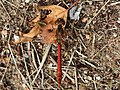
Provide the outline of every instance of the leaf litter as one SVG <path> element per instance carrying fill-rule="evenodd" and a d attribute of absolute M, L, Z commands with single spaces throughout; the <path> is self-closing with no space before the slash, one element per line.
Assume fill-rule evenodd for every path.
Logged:
<path fill-rule="evenodd" d="M 120 41 L 119 20 L 120 16 L 119 11 L 119 2 L 114 0 L 110 0 L 104 1 L 100 0 L 95 0 L 91 1 L 82 1 L 82 8 L 79 16 L 79 20 L 72 20 L 68 18 L 66 24 L 65 30 L 65 34 L 67 33 L 66 37 L 64 38 L 62 50 L 62 59 L 63 67 L 62 65 L 63 72 L 66 76 L 64 80 L 63 80 L 61 84 L 62 88 L 60 89 L 68 89 L 75 90 L 79 89 L 84 90 L 94 90 L 92 89 L 107 90 L 111 89 L 114 90 L 119 90 L 120 77 L 119 70 L 120 63 L 119 49 Z M 40 65 L 37 61 L 39 57 L 40 62 L 41 62 L 44 50 L 46 44 L 42 44 L 39 39 L 37 35 L 42 36 L 42 32 L 47 33 L 51 36 L 50 32 L 48 32 L 45 28 L 43 32 L 41 29 L 38 35 L 36 30 L 32 37 L 28 37 L 26 33 L 20 32 L 26 30 L 27 30 L 27 23 L 29 22 L 31 28 L 30 32 L 34 31 L 34 27 L 38 24 L 40 24 L 40 26 L 49 25 L 48 27 L 50 28 L 48 31 L 55 31 L 51 29 L 51 25 L 55 27 L 53 23 L 49 23 L 54 21 L 52 17 L 47 23 L 47 20 L 41 23 L 39 17 L 37 17 L 37 21 L 30 22 L 35 19 L 35 15 L 39 15 L 39 12 L 35 13 L 32 12 L 37 12 L 33 8 L 33 2 L 26 3 L 23 1 L 14 2 L 10 0 L 6 1 L 2 0 L 0 8 L 1 13 L 0 20 L 0 39 L 1 37 L 0 46 L 0 75 L 1 79 L 0 88 L 3 90 L 9 89 L 7 90 L 36 89 L 34 90 L 46 89 L 57 89 L 56 76 L 56 69 L 51 69 L 56 67 L 55 63 L 56 61 L 56 53 L 57 49 L 55 44 L 52 45 L 48 55 L 45 62 L 43 60 L 42 69 L 40 69 Z M 10 43 L 10 47 L 8 47 L 8 37 L 11 33 L 10 39 L 13 43 L 15 37 L 16 41 L 23 38 L 26 41 L 31 41 L 31 43 L 20 43 L 25 41 L 23 40 L 18 42 L 19 44 L 13 45 L 15 44 Z M 48 6 L 54 3 L 59 4 L 63 7 L 67 7 L 59 3 L 63 2 L 58 0 L 56 1 L 52 0 L 43 0 Z M 52 43 L 55 41 L 56 33 L 54 32 L 54 37 L 51 37 L 52 40 L 48 40 L 47 44 L 48 43 Z M 64 2 L 67 6 L 71 4 L 72 0 L 67 0 Z M 9 30 L 4 29 L 6 23 L 9 23 Z M 10 13 L 11 9 L 17 13 L 13 15 Z M 34 57 L 36 63 L 36 67 L 32 61 Z M 44 38 L 48 39 L 44 33 L 41 42 Z M 13 36 L 18 34 L 19 32 L 20 38 Z M 36 72 L 39 76 L 35 79 Z M 24 18 L 27 17 L 28 21 L 25 21 Z M 27 54 L 30 57 L 23 57 Z M 34 85 L 31 84 L 34 78 Z M 18 51 L 17 47 L 20 47 L 20 51 Z M 47 67 L 52 64 L 52 68 Z M 16 53 L 21 52 L 20 56 Z M 24 19 L 22 23 L 20 18 Z M 21 24 L 25 28 L 23 30 Z M 40 70 L 42 71 L 40 72 L 38 72 L 38 68 Z M 31 40 L 26 40 L 27 37 Z M 87 27 L 84 27 L 86 24 L 87 23 Z M 74 50 L 76 52 L 73 54 Z M 4 30 L 6 30 L 5 32 L 4 34 Z M 106 4 L 107 1 L 109 2 Z M 12 20 L 9 19 L 12 18 Z M 45 42 L 47 41 L 42 41 Z M 67 74 L 66 72 L 67 69 Z"/>

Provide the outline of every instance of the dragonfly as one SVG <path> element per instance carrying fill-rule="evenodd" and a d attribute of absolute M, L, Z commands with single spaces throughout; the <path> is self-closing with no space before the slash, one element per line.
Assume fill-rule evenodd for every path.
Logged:
<path fill-rule="evenodd" d="M 56 26 L 57 25 L 56 33 L 56 37 L 57 49 L 57 53 L 58 51 L 57 55 L 58 53 L 57 64 L 57 80 L 59 89 L 60 89 L 62 77 L 62 68 L 61 61 L 62 63 L 61 58 L 61 49 L 63 40 L 64 28 L 66 24 L 66 23 L 65 19 L 61 18 L 58 18 L 55 22 Z M 58 16 L 63 13 L 65 12 L 69 12 L 67 11 L 74 6 L 78 1 L 79 0 L 76 0 L 68 9 L 59 13 L 58 12 Z M 49 12 L 51 12 L 50 10 Z"/>
<path fill-rule="evenodd" d="M 57 75 L 58 85 L 60 88 L 62 77 L 62 72 L 61 59 L 61 51 L 62 41 L 62 37 L 64 33 L 64 28 L 62 27 L 66 24 L 65 23 L 64 19 L 60 18 L 58 18 L 55 23 L 59 26 L 58 27 L 56 31 L 56 36 L 57 34 L 56 39 L 57 37 L 57 42 L 58 46 L 57 44 L 58 54 L 57 67 Z M 75 0 L 77 1 L 73 3 L 71 7 L 70 6 L 68 10 L 67 8 L 67 11 L 75 5 L 78 1 L 79 0 Z"/>
<path fill-rule="evenodd" d="M 57 77 L 59 88 L 61 83 L 62 78 L 62 74 L 61 61 L 61 47 L 62 41 L 63 29 L 63 25 L 65 25 L 65 21 L 61 18 L 58 18 L 56 22 L 54 23 L 58 24 L 58 27 L 56 33 L 57 37 L 55 38 L 57 38 L 58 48 L 58 55 L 57 66 L 58 64 L 57 69 L 58 67 L 57 73 Z"/>
<path fill-rule="evenodd" d="M 57 78 L 58 86 L 60 87 L 61 85 L 62 75 L 61 54 L 62 41 L 63 39 L 64 30 L 66 23 L 67 18 L 67 14 L 69 10 L 70 9 L 77 3 L 78 3 L 79 0 L 77 0 L 67 9 L 66 9 L 62 7 L 57 5 L 45 6 L 41 6 L 41 9 L 39 10 L 36 9 L 36 11 L 39 11 L 40 15 L 38 15 L 35 19 L 30 22 L 31 23 L 33 23 L 34 27 L 31 29 L 29 33 L 25 34 L 21 33 L 21 37 L 20 40 L 19 40 L 15 43 L 25 42 L 23 41 L 28 41 L 28 39 L 30 39 L 29 41 L 35 36 L 39 34 L 42 37 L 43 36 L 45 40 L 43 41 L 54 43 L 51 41 L 54 41 L 54 37 L 55 38 L 56 38 L 55 40 L 57 44 L 58 53 L 57 66 Z M 40 30 L 44 31 L 42 32 L 44 33 L 40 34 Z M 54 26 L 55 28 L 55 30 L 51 30 L 53 29 Z M 51 39 L 52 36 L 53 38 L 53 39 Z M 52 40 L 48 40 L 50 39 Z"/>

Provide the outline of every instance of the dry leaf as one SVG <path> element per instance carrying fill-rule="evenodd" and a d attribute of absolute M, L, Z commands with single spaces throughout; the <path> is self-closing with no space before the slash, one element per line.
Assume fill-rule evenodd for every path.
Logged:
<path fill-rule="evenodd" d="M 41 33 L 41 35 L 44 39 L 45 43 L 53 43 L 56 39 L 56 31 L 58 27 L 58 24 L 55 22 L 59 19 L 63 19 L 64 20 L 64 24 L 62 26 L 63 30 L 66 24 L 67 18 L 67 10 L 64 8 L 60 6 L 55 5 L 51 5 L 49 6 L 42 6 L 38 8 L 40 9 L 44 9 L 42 10 L 46 9 L 51 10 L 51 13 L 48 15 L 47 16 L 44 21 L 46 24 L 51 24 L 53 28 L 52 32 L 45 31 L 48 29 L 43 29 L 46 30 L 42 32 L 44 33 Z"/>
<path fill-rule="evenodd" d="M 32 38 L 37 35 L 39 34 L 41 28 L 37 23 L 30 31 L 29 33 L 25 34 L 22 33 L 21 36 L 26 37 Z"/>
<path fill-rule="evenodd" d="M 20 43 L 26 41 L 32 41 L 32 38 L 37 35 L 39 34 L 42 38 L 43 36 L 43 43 L 53 43 L 56 39 L 56 31 L 58 27 L 58 23 L 56 23 L 57 20 L 62 19 L 64 22 L 64 24 L 62 24 L 63 30 L 66 24 L 67 16 L 67 10 L 64 8 L 60 6 L 55 5 L 51 5 L 49 6 L 39 6 L 37 10 L 38 11 L 42 9 L 43 10 L 51 10 L 51 12 L 47 15 L 45 19 L 41 21 L 41 15 L 39 14 L 35 19 L 30 22 L 30 24 L 33 24 L 34 26 L 30 31 L 30 32 L 26 34 L 20 33 L 20 40 L 19 40 L 14 43 Z M 43 25 L 41 23 L 42 21 Z"/>

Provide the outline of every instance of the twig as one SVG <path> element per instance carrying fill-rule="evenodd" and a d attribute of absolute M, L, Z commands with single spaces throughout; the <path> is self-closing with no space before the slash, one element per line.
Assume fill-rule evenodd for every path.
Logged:
<path fill-rule="evenodd" d="M 45 53 L 42 59 L 42 62 L 41 62 L 39 67 L 38 68 L 37 74 L 35 76 L 32 82 L 33 85 L 35 81 L 41 70 L 45 62 L 49 51 L 51 46 L 51 44 L 50 44 L 46 47 L 45 52 Z"/>
<path fill-rule="evenodd" d="M 11 18 L 9 14 L 4 5 L 1 0 L 0 2 L 1 4 L 7 14 L 9 18 L 10 20 Z"/>
<path fill-rule="evenodd" d="M 37 51 L 36 48 L 32 42 L 31 43 L 31 44 L 33 47 L 35 51 L 37 58 L 37 60 L 40 66 L 40 59 Z"/>
<path fill-rule="evenodd" d="M 120 1 L 112 3 L 108 6 L 114 6 L 112 5 L 120 4 Z"/>
<path fill-rule="evenodd" d="M 68 79 L 72 81 L 72 83 L 75 83 L 74 79 L 71 77 L 70 77 L 69 73 L 68 75 L 65 71 L 63 71 L 63 75 L 64 73 Z"/>
<path fill-rule="evenodd" d="M 30 83 L 31 88 L 32 87 L 30 74 L 29 73 L 26 62 L 25 57 L 24 60 L 23 60 L 25 65 L 26 73 Z"/>
<path fill-rule="evenodd" d="M 85 55 L 81 53 L 76 50 L 74 51 L 76 52 L 81 56 L 84 58 L 87 58 L 87 56 L 85 56 Z"/>
<path fill-rule="evenodd" d="M 75 78 L 76 90 L 78 90 L 78 83 L 77 74 L 76 67 L 74 68 Z"/>
<path fill-rule="evenodd" d="M 29 84 L 25 78 L 20 71 L 17 65 L 17 64 L 16 60 L 12 51 L 12 49 L 9 42 L 10 42 L 11 32 L 10 33 L 8 41 L 8 47 L 9 49 L 13 60 L 16 68 L 18 72 L 21 76 L 21 77 L 24 81 L 30 90 L 34 90 L 33 89 Z"/>
<path fill-rule="evenodd" d="M 93 78 L 94 80 L 93 81 L 95 88 L 95 90 L 98 90 L 97 87 L 95 79 L 95 74 Z"/>
<path fill-rule="evenodd" d="M 81 34 L 79 34 L 79 37 L 76 30 L 81 30 L 79 29 L 78 29 L 72 25 L 73 27 L 78 40 L 79 41 L 80 41 L 82 45 L 86 50 L 87 48 L 83 41 L 84 41 Z"/>
<path fill-rule="evenodd" d="M 6 2 L 12 6 L 13 6 L 18 9 L 18 6 L 17 6 L 6 0 L 4 1 Z"/>
<path fill-rule="evenodd" d="M 87 83 L 85 81 L 80 74 L 79 72 L 78 74 L 79 76 L 82 81 L 82 82 Z"/>
<path fill-rule="evenodd" d="M 95 15 L 93 18 L 91 18 L 85 26 L 84 29 L 84 31 L 87 27 L 93 20 L 101 11 L 110 1 L 111 0 L 108 0 L 101 8 Z"/>
<path fill-rule="evenodd" d="M 92 60 L 95 56 L 96 58 L 96 54 L 97 56 L 102 50 L 108 46 L 108 44 L 105 45 L 96 53 L 92 56 Z"/>
<path fill-rule="evenodd" d="M 92 50 L 91 54 L 93 55 L 95 51 L 95 46 L 94 48 L 95 44 L 95 33 L 93 33 L 93 37 L 92 44 Z"/>
<path fill-rule="evenodd" d="M 41 84 L 43 88 L 44 86 L 43 87 L 44 84 L 44 74 L 43 70 L 41 70 L 42 76 Z"/>
<path fill-rule="evenodd" d="M 69 67 L 72 61 L 75 51 L 73 51 L 72 56 L 71 54 L 70 60 L 65 72 L 63 77 L 62 80 L 63 82 L 69 69 Z"/>
<path fill-rule="evenodd" d="M 82 61 L 94 68 L 98 68 L 96 66 L 89 62 L 83 59 L 80 61 Z"/>
<path fill-rule="evenodd" d="M 61 1 L 65 4 L 65 7 L 66 5 L 69 9 L 69 7 L 65 2 L 64 0 Z"/>
<path fill-rule="evenodd" d="M 34 54 L 34 50 L 32 48 L 32 61 L 34 65 L 35 69 L 38 69 L 36 63 Z M 40 65 L 40 64 L 39 63 L 39 65 Z"/>

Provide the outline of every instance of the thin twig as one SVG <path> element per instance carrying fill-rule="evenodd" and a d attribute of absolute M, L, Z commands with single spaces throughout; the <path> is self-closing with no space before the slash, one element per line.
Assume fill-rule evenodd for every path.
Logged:
<path fill-rule="evenodd" d="M 6 2 L 12 6 L 13 6 L 18 9 L 18 6 L 17 6 L 6 0 L 4 1 Z"/>
<path fill-rule="evenodd" d="M 96 36 L 95 38 L 95 33 L 93 33 L 93 37 L 92 44 L 92 50 L 91 55 L 93 55 L 95 51 L 95 40 Z"/>
<path fill-rule="evenodd" d="M 89 65 L 94 68 L 98 68 L 96 66 L 89 62 L 83 59 L 81 61 Z"/>
<path fill-rule="evenodd" d="M 28 70 L 27 65 L 25 58 L 24 57 L 24 61 L 23 59 L 25 67 L 27 76 L 29 80 L 31 88 L 33 88 L 31 82 L 31 78 Z"/>
<path fill-rule="evenodd" d="M 65 6 L 67 6 L 68 9 L 70 7 L 64 2 L 66 1 L 62 0 L 63 4 L 65 4 Z"/>
<path fill-rule="evenodd" d="M 64 76 L 63 76 L 62 80 L 63 82 L 69 69 L 69 67 L 72 61 L 75 51 L 73 51 L 72 56 L 71 54 L 70 60 L 65 72 Z"/>
<path fill-rule="evenodd" d="M 35 69 L 38 69 L 36 63 L 34 54 L 34 50 L 32 48 L 32 61 L 34 65 Z"/>
<path fill-rule="evenodd" d="M 74 69 L 75 74 L 75 78 L 76 90 L 78 90 L 78 82 L 77 75 L 76 66 Z"/>
<path fill-rule="evenodd" d="M 36 48 L 32 42 L 31 43 L 31 44 L 33 47 L 35 51 L 37 58 L 37 60 L 40 66 L 40 59 L 37 51 Z"/>
<path fill-rule="evenodd" d="M 79 34 L 79 37 L 76 30 L 81 30 L 79 29 L 78 29 L 71 24 L 71 27 L 72 25 L 74 29 L 73 29 L 77 37 L 78 41 L 80 41 L 82 45 L 86 50 L 87 48 L 84 42 L 83 38 L 81 34 Z"/>
<path fill-rule="evenodd" d="M 103 11 L 103 8 L 111 1 L 109 0 L 101 7 L 101 8 L 95 15 L 95 16 L 88 21 L 84 28 L 84 31 L 87 27 L 93 20 L 101 11 L 102 9 Z"/>
<path fill-rule="evenodd" d="M 105 45 L 96 53 L 92 56 L 92 60 L 95 56 L 96 58 L 96 54 L 97 56 L 102 50 L 108 46 L 108 44 Z"/>
<path fill-rule="evenodd" d="M 35 76 L 32 82 L 33 85 L 35 81 L 41 70 L 45 62 L 49 51 L 51 47 L 51 44 L 50 44 L 46 47 L 45 52 L 45 53 L 42 59 L 42 62 L 41 62 L 39 67 L 38 68 L 37 74 Z"/>
<path fill-rule="evenodd" d="M 87 56 L 85 56 L 85 55 L 81 53 L 76 50 L 74 51 L 78 53 L 76 54 L 78 54 L 84 58 L 87 58 Z"/>
<path fill-rule="evenodd" d="M 11 18 L 9 14 L 4 5 L 1 0 L 0 2 L 1 4 L 7 14 L 9 18 L 10 20 Z"/>
<path fill-rule="evenodd" d="M 10 43 L 11 31 L 9 36 L 8 43 L 8 47 L 9 49 L 13 60 L 16 68 L 21 77 L 24 81 L 30 90 L 34 90 L 33 89 L 29 84 L 25 78 L 20 71 L 17 65 L 16 59 L 15 58 L 11 47 L 9 41 Z"/>
<path fill-rule="evenodd" d="M 42 75 L 41 84 L 43 88 L 44 86 L 44 73 L 42 69 L 41 70 Z"/>
<path fill-rule="evenodd" d="M 83 78 L 79 72 L 78 75 L 84 84 L 85 83 L 86 83 L 84 79 Z"/>
<path fill-rule="evenodd" d="M 95 88 L 95 90 L 98 90 L 97 87 L 95 79 L 95 74 L 93 78 L 94 80 L 93 81 Z"/>
<path fill-rule="evenodd" d="M 120 4 L 120 1 L 112 3 L 111 2 L 110 6 L 117 5 L 115 4 Z"/>

